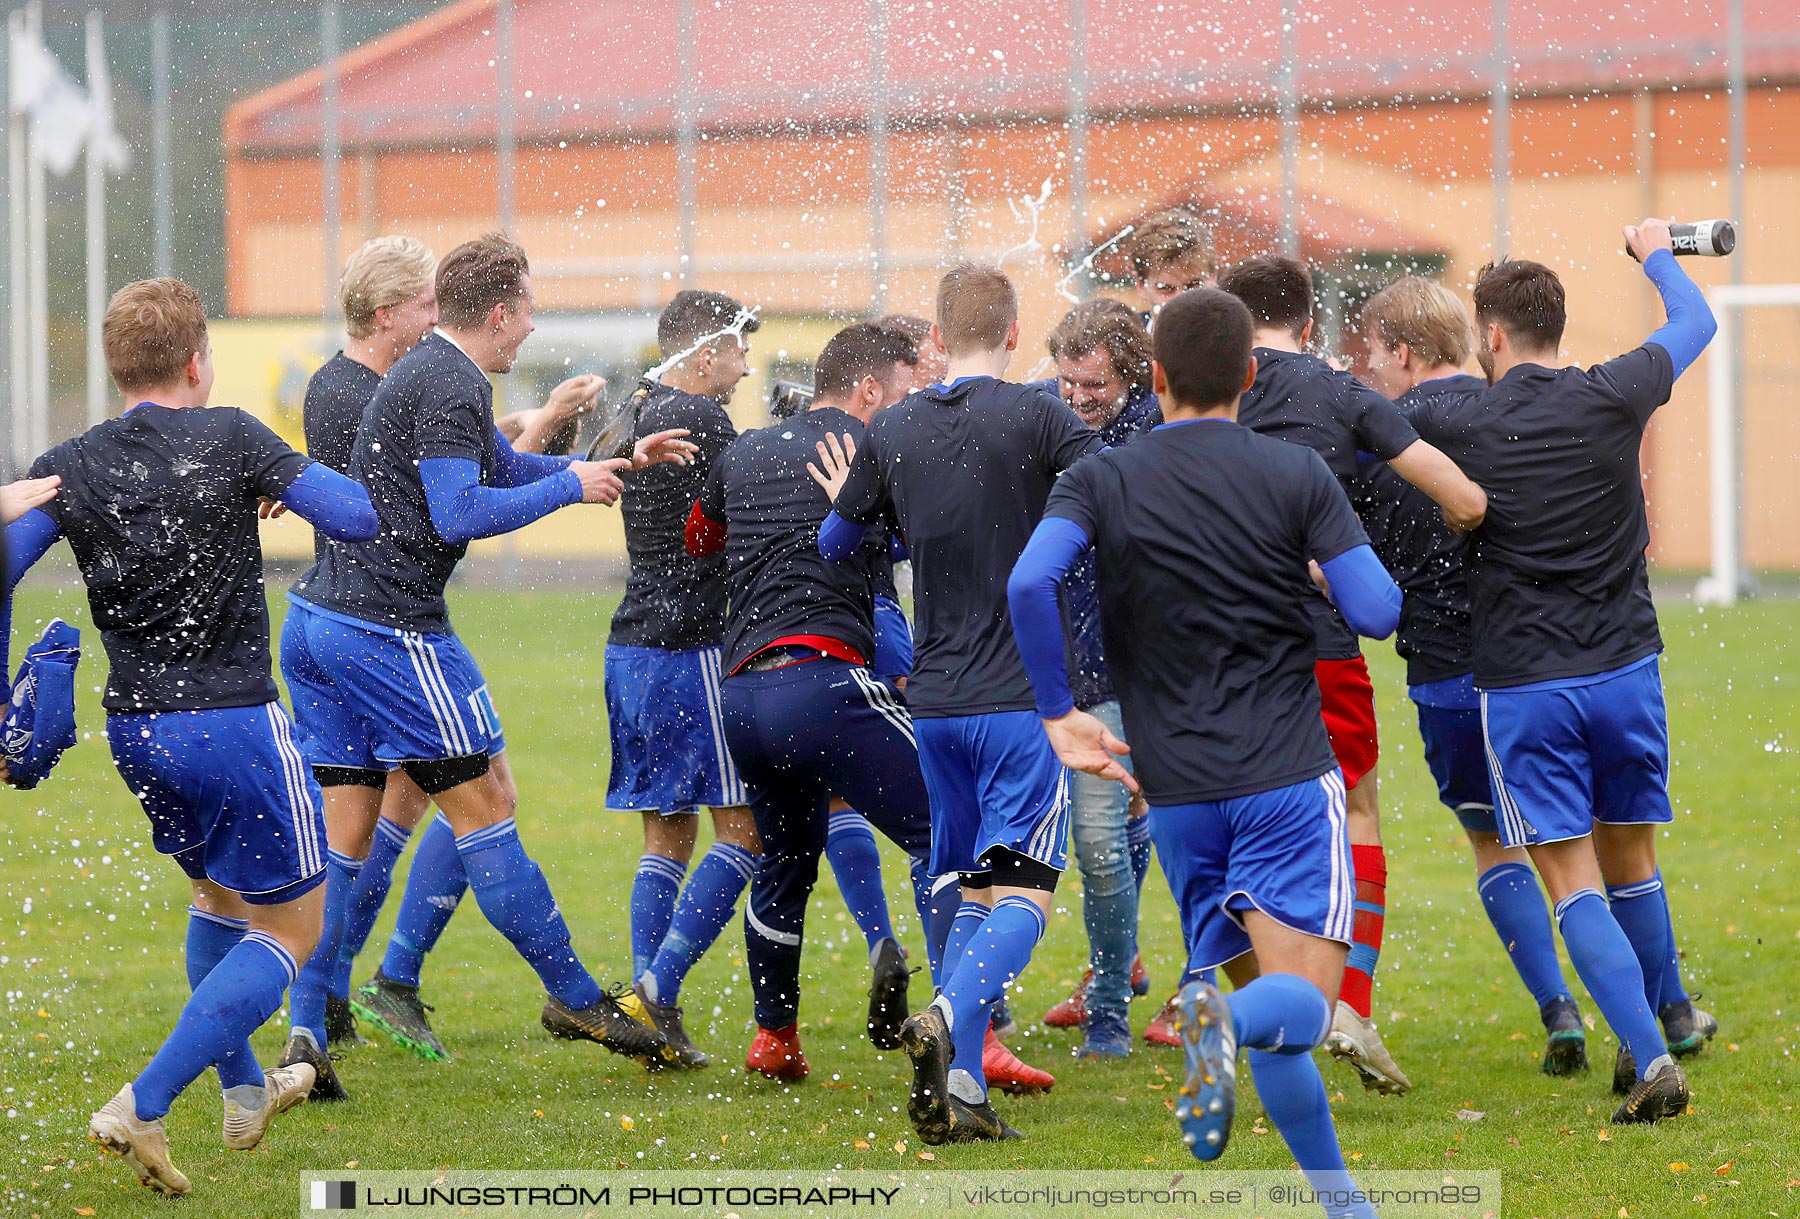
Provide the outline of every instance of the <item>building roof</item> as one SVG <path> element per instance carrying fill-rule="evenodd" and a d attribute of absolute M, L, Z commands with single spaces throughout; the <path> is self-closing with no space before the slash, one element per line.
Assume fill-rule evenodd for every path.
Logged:
<path fill-rule="evenodd" d="M 960 117 L 1057 117 L 1067 111 L 1071 80 L 1071 10 L 1085 10 L 1086 95 L 1094 112 L 1270 106 L 1277 96 L 1284 0 L 1160 0 L 1052 0 L 1038 7 L 1005 0 L 633 0 L 514 0 L 515 110 L 520 139 L 662 136 L 681 118 L 679 11 L 694 10 L 695 117 L 702 129 L 806 127 L 864 121 L 873 99 L 871 64 L 885 45 L 888 111 L 898 123 Z M 1609 0 L 1505 0 L 1514 92 L 1561 93 L 1718 84 L 1726 77 L 1725 0 L 1669 0 L 1653 5 L 1621 5 Z M 1496 60 L 1493 0 L 1424 6 L 1413 0 L 1306 0 L 1296 30 L 1298 92 L 1315 103 L 1454 97 L 1487 91 Z M 346 146 L 491 141 L 496 126 L 494 0 L 461 0 L 340 57 L 340 125 Z M 319 145 L 322 74 L 316 70 L 245 98 L 227 112 L 226 146 L 241 151 L 309 148 Z M 1800 79 L 1800 31 L 1789 0 L 1744 0 L 1749 80 Z"/>

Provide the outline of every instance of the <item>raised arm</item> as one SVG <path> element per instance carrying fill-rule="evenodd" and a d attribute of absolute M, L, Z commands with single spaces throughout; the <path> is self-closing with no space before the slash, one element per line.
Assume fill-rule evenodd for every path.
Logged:
<path fill-rule="evenodd" d="M 515 448 L 501 428 L 496 424 L 495 449 L 495 485 L 502 487 L 519 487 L 559 473 L 571 466 L 573 458 L 550 456 L 525 448 Z"/>
<path fill-rule="evenodd" d="M 1667 222 L 1647 218 L 1641 225 L 1629 226 L 1625 230 L 1627 241 L 1638 254 L 1645 274 L 1656 288 L 1664 306 L 1667 321 L 1645 341 L 1662 347 L 1669 355 L 1673 368 L 1672 379 L 1678 379 L 1695 361 L 1717 332 L 1717 322 L 1701 290 L 1679 265 L 1671 250 Z"/>

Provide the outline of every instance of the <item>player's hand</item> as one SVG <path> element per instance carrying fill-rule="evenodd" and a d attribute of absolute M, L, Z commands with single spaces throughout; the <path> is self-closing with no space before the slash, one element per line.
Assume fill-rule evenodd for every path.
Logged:
<path fill-rule="evenodd" d="M 259 497 L 258 518 L 266 520 L 279 518 L 287 512 L 287 508 L 284 504 L 267 497 Z"/>
<path fill-rule="evenodd" d="M 614 504 L 623 492 L 625 486 L 619 476 L 621 470 L 630 468 L 631 462 L 626 459 L 612 459 L 599 462 L 575 461 L 568 468 L 575 473 L 582 486 L 582 503 L 609 505 Z"/>
<path fill-rule="evenodd" d="M 28 512 L 43 505 L 55 497 L 61 482 L 60 476 L 51 475 L 43 478 L 20 480 L 0 486 L 0 524 L 8 524 L 18 519 Z"/>
<path fill-rule="evenodd" d="M 1068 767 L 1106 779 L 1118 780 L 1133 794 L 1141 790 L 1134 776 L 1117 759 L 1130 753 L 1130 746 L 1114 735 L 1097 717 L 1074 708 L 1062 717 L 1043 721 L 1051 744 L 1059 759 Z"/>
<path fill-rule="evenodd" d="M 819 464 L 807 463 L 807 470 L 816 483 L 825 490 L 830 500 L 834 502 L 848 477 L 855 442 L 852 434 L 837 434 L 827 433 L 826 439 L 815 444 L 820 460 Z"/>
<path fill-rule="evenodd" d="M 543 409 L 557 425 L 571 418 L 588 414 L 594 411 L 596 400 L 605 390 L 607 383 L 604 378 L 594 374 L 581 374 L 566 380 L 556 386 L 547 398 Z"/>
<path fill-rule="evenodd" d="M 690 434 L 687 429 L 671 429 L 646 436 L 635 444 L 629 466 L 634 469 L 643 469 L 660 462 L 670 462 L 683 466 L 688 465 L 699 450 L 698 446 L 683 438 Z"/>
<path fill-rule="evenodd" d="M 1308 564 L 1309 575 L 1314 585 L 1328 600 L 1332 596 L 1329 581 L 1320 565 L 1315 561 L 1309 559 Z"/>
<path fill-rule="evenodd" d="M 1627 245 L 1640 264 L 1645 262 L 1651 254 L 1659 250 L 1673 250 L 1668 221 L 1659 218 L 1647 217 L 1638 224 L 1625 226 L 1623 232 Z"/>

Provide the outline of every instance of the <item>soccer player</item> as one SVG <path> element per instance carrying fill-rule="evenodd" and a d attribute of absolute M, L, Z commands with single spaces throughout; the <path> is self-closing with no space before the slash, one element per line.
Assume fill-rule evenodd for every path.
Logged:
<path fill-rule="evenodd" d="M 1672 258 L 1667 222 L 1649 217 L 1624 234 L 1666 307 L 1667 321 L 1634 351 L 1589 369 L 1560 367 L 1558 350 L 1566 319 L 1564 288 L 1553 270 L 1532 261 L 1504 261 L 1484 270 L 1475 287 L 1476 352 L 1491 387 L 1470 401 L 1425 404 L 1413 416 L 1421 429 L 1493 491 L 1489 517 L 1468 550 L 1475 671 L 1502 842 L 1527 848 L 1547 888 L 1573 965 L 1621 1043 L 1613 1083 L 1626 1096 L 1613 1120 L 1645 1123 L 1684 1113 L 1690 1094 L 1673 1055 L 1699 1051 L 1718 1025 L 1683 993 L 1673 967 L 1674 937 L 1655 850 L 1655 827 L 1673 820 L 1667 793 L 1668 735 L 1658 661 L 1662 646 L 1644 558 L 1649 535 L 1638 462 L 1644 428 L 1717 329 L 1703 295 Z"/>
<path fill-rule="evenodd" d="M 1149 979 L 1137 950 L 1138 902 L 1152 853 L 1145 807 L 1118 783 L 1077 772 L 1071 776 L 1071 838 L 1083 885 L 1082 908 L 1090 946 L 1089 967 L 1069 997 L 1052 1007 L 1042 1020 L 1051 1027 L 1084 1027 L 1083 1057 L 1124 1057 L 1130 1052 L 1129 998 L 1149 992 Z M 1048 384 L 1109 446 L 1119 446 L 1163 421 L 1151 383 L 1152 354 L 1149 336 L 1135 311 L 1119 301 L 1096 297 L 1073 308 L 1048 336 L 1048 346 L 1057 378 Z M 1117 697 L 1107 673 L 1100 635 L 1098 593 L 1091 559 L 1084 559 L 1070 574 L 1065 591 L 1075 704 L 1122 734 Z"/>
<path fill-rule="evenodd" d="M 1182 292 L 1215 283 L 1214 249 L 1210 233 L 1195 213 L 1183 208 L 1172 208 L 1152 214 L 1137 225 L 1124 243 L 1127 248 L 1147 323 L 1160 308 Z"/>
<path fill-rule="evenodd" d="M 177 279 L 157 279 L 129 284 L 111 299 L 101 331 L 109 372 L 125 399 L 126 411 L 37 458 L 30 476 L 60 479 L 56 495 L 7 526 L 8 588 L 0 631 L 0 673 L 5 673 L 11 585 L 60 538 L 69 539 L 111 667 L 104 696 L 108 740 L 121 777 L 143 805 L 157 852 L 172 856 L 192 882 L 185 960 L 193 993 L 156 1057 L 91 1118 L 91 1134 L 159 1194 L 186 1195 L 191 1183 L 171 1162 L 163 1120 L 177 1095 L 210 1066 L 216 1066 L 224 1098 L 223 1138 L 228 1149 L 254 1148 L 275 1116 L 307 1100 L 314 1070 L 304 1063 L 263 1072 L 247 1039 L 272 1013 L 320 933 L 325 829 L 318 789 L 306 772 L 272 677 L 257 520 L 279 502 L 341 542 L 361 542 L 376 536 L 377 517 L 364 488 L 293 451 L 263 424 L 236 408 L 207 409 L 214 367 L 199 294 Z"/>
<path fill-rule="evenodd" d="M 924 318 L 909 314 L 891 314 L 876 320 L 884 328 L 898 330 L 912 341 L 919 354 L 919 358 L 912 371 L 910 391 L 917 392 L 941 381 L 947 367 L 947 356 L 930 341 L 931 322 Z"/>
<path fill-rule="evenodd" d="M 1465 555 L 1468 540 L 1448 528 L 1435 504 L 1381 463 L 1367 458 L 1352 488 L 1352 501 L 1376 552 L 1405 593 L 1397 635 L 1397 650 L 1407 663 L 1408 694 L 1415 704 L 1425 757 L 1443 801 L 1461 823 L 1475 858 L 1479 899 L 1510 960 L 1538 1006 L 1547 1039 L 1541 1068 L 1549 1075 L 1569 1075 L 1587 1067 L 1584 1025 L 1560 966 L 1546 903 L 1524 849 L 1501 844 L 1475 691 Z M 1486 389 L 1484 381 L 1461 372 L 1470 350 L 1468 318 L 1460 301 L 1443 285 L 1409 275 L 1381 290 L 1365 304 L 1360 318 L 1367 341 L 1369 382 L 1408 415 L 1430 403 L 1445 409 Z"/>
<path fill-rule="evenodd" d="M 533 287 L 524 250 L 497 233 L 459 245 L 436 271 L 441 328 L 396 362 L 370 401 L 352 454 L 352 474 L 369 487 L 381 519 L 381 538 L 364 548 L 334 546 L 292 589 L 281 655 L 305 748 L 325 796 L 334 859 L 360 859 L 374 831 L 389 768 L 400 767 L 437 803 L 455 832 L 455 848 L 481 911 L 535 969 L 549 993 L 541 1021 L 554 1036 L 590 1040 L 632 1056 L 661 1053 L 662 1039 L 630 1019 L 582 966 L 542 872 L 524 849 L 488 752 L 492 723 L 484 681 L 472 657 L 451 630 L 443 588 L 472 540 L 513 531 L 567 504 L 614 502 L 622 490 L 619 471 L 686 459 L 687 445 L 668 433 L 639 442 L 633 458 L 590 463 L 515 453 L 494 427 L 489 373 L 508 373 L 533 325 Z M 354 871 L 340 864 L 330 885 L 317 960 L 328 973 L 337 956 Z M 326 1054 L 321 1005 L 316 1024 L 295 1027 L 283 1060 L 307 1062 L 341 1094 Z"/>
<path fill-rule="evenodd" d="M 1193 967 L 1222 966 L 1237 986 L 1228 999 L 1201 978 L 1184 985 L 1180 999 L 1188 1070 L 1175 1109 L 1187 1145 L 1205 1161 L 1224 1152 L 1234 1112 L 1237 1050 L 1248 1046 L 1259 1097 L 1313 1185 L 1342 1190 L 1348 1183 L 1323 1081 L 1309 1051 L 1326 1037 L 1348 950 L 1353 902 L 1343 780 L 1320 722 L 1309 563 L 1317 563 L 1346 617 L 1360 631 L 1380 637 L 1394 630 L 1401 596 L 1370 549 L 1344 493 L 1318 454 L 1259 435 L 1236 422 L 1239 397 L 1257 378 L 1250 311 L 1226 292 L 1196 288 L 1164 305 L 1155 331 L 1155 387 L 1167 422 L 1134 442 L 1082 462 L 1061 478 L 1008 584 L 1013 626 L 1048 737 L 1069 767 L 1144 790 L 1158 855 L 1183 911 Z M 1058 584 L 1082 553 L 1096 557 L 1106 655 L 1133 748 L 1072 701 L 1056 597 Z M 1137 778 L 1122 764 L 1130 748 Z"/>
<path fill-rule="evenodd" d="M 1313 285 L 1304 263 L 1281 256 L 1260 256 L 1227 270 L 1219 286 L 1245 302 L 1255 320 L 1256 381 L 1240 403 L 1240 421 L 1252 430 L 1315 449 L 1344 485 L 1356 476 L 1358 451 L 1377 457 L 1440 505 L 1454 528 L 1467 529 L 1479 524 L 1485 505 L 1484 493 L 1437 449 L 1423 441 L 1389 400 L 1304 350 L 1312 334 Z M 1411 1085 L 1383 1044 L 1372 1018 L 1372 981 L 1379 954 L 1385 910 L 1386 860 L 1380 840 L 1374 769 L 1379 755 L 1373 692 L 1357 638 L 1330 604 L 1321 599 L 1311 605 L 1320 645 L 1316 673 L 1327 730 L 1344 773 L 1357 892 L 1354 948 L 1350 954 L 1328 1048 L 1357 1071 L 1366 1087 L 1388 1094 L 1403 1094 Z"/>
<path fill-rule="evenodd" d="M 871 418 L 906 395 L 916 350 L 905 335 L 865 322 L 835 334 L 817 358 L 812 408 L 765 428 L 744 433 L 716 460 L 688 522 L 688 549 L 695 552 L 725 551 L 731 598 L 726 625 L 722 710 L 728 744 L 750 791 L 763 857 L 751 886 L 745 930 L 758 1029 L 745 1068 L 775 1078 L 798 1080 L 809 1070 L 798 1036 L 801 949 L 806 909 L 827 839 L 842 814 L 829 812 L 831 796 L 844 796 L 915 860 L 915 894 L 923 922 L 928 904 L 930 819 L 911 721 L 901 696 L 869 666 L 875 651 L 872 586 L 875 569 L 888 563 L 885 534 L 848 563 L 828 562 L 816 540 L 832 503 L 810 475 L 821 443 L 850 445 Z M 891 931 L 870 947 L 873 975 L 867 1028 L 877 1047 L 896 1050 L 907 1007 L 909 968 Z M 880 886 L 879 860 L 871 883 Z"/>
<path fill-rule="evenodd" d="M 1102 441 L 1053 394 L 1001 380 L 1018 342 L 1017 299 L 1012 283 L 996 268 L 962 263 L 940 281 L 932 340 L 948 354 L 946 380 L 877 415 L 848 466 L 820 453 L 835 507 L 819 532 L 819 549 L 830 558 L 853 558 L 870 524 L 898 527 L 914 563 L 918 634 L 914 667 L 906 690 L 932 811 L 932 874 L 962 873 L 962 900 L 945 949 L 943 994 L 902 1028 L 902 1045 L 915 1065 L 908 1117 L 927 1143 L 1017 1137 L 988 1101 L 988 1083 L 1015 1088 L 1051 1086 L 1047 1073 L 1025 1071 L 992 1034 L 992 1003 L 1025 967 L 1039 938 L 1068 847 L 1067 775 L 1034 721 L 1030 692 L 1008 625 L 1004 580 L 1037 519 L 1054 478 Z"/>
<path fill-rule="evenodd" d="M 622 1006 L 667 1036 L 672 1063 L 698 1069 L 709 1061 L 684 1028 L 678 999 L 681 983 L 726 926 L 754 873 L 760 848 L 746 792 L 725 741 L 718 708 L 727 584 L 722 556 L 690 556 L 685 545 L 685 524 L 713 463 L 737 435 L 725 408 L 748 369 L 748 336 L 760 325 L 738 301 L 714 291 L 685 290 L 676 294 L 658 319 L 658 345 L 666 361 L 681 358 L 634 402 L 633 440 L 667 429 L 683 429 L 697 450 L 691 464 L 661 466 L 634 481 L 621 503 L 631 567 L 626 590 L 612 622 L 605 653 L 605 689 L 611 738 L 611 767 L 606 806 L 641 812 L 645 842 L 632 887 L 630 922 L 635 985 Z M 685 873 L 696 842 L 699 806 L 711 808 L 715 839 L 690 877 Z"/>

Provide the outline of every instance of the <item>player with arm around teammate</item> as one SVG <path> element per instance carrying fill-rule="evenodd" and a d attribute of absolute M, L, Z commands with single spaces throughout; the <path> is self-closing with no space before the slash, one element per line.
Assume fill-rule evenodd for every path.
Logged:
<path fill-rule="evenodd" d="M 1228 999 L 1203 979 L 1188 982 L 1178 999 L 1188 1069 L 1175 1106 L 1185 1143 L 1203 1160 L 1224 1152 L 1234 1114 L 1237 1049 L 1247 1046 L 1263 1104 L 1311 1182 L 1322 1189 L 1348 1186 L 1324 1084 L 1309 1051 L 1326 1039 L 1348 949 L 1354 905 L 1343 781 L 1318 712 L 1309 563 L 1319 563 L 1349 623 L 1370 636 L 1392 633 L 1401 595 L 1375 558 L 1341 488 L 1316 453 L 1258 435 L 1235 420 L 1239 397 L 1255 381 L 1251 315 L 1239 300 L 1216 290 L 1198 288 L 1166 304 L 1155 329 L 1155 386 L 1167 422 L 1131 444 L 1087 459 L 1063 475 L 1008 583 L 1014 630 L 1050 741 L 1067 766 L 1143 788 L 1159 857 L 1184 914 L 1192 970 L 1221 966 L 1238 986 Z M 1118 689 L 1137 778 L 1120 765 L 1127 746 L 1071 699 L 1055 594 L 1075 559 L 1091 549 L 1096 560 L 1109 671 Z"/>
<path fill-rule="evenodd" d="M 224 1096 L 223 1138 L 228 1149 L 254 1148 L 274 1116 L 306 1100 L 314 1079 L 308 1064 L 262 1071 L 247 1039 L 272 1014 L 319 934 L 326 845 L 319 789 L 307 773 L 272 676 L 257 520 L 277 500 L 340 542 L 362 543 L 376 535 L 376 514 L 363 487 L 290 449 L 269 429 L 239 409 L 207 407 L 214 372 L 204 310 L 194 289 L 176 279 L 130 283 L 112 298 L 101 331 L 109 372 L 126 399 L 126 410 L 38 458 L 30 475 L 60 480 L 57 495 L 7 526 L 7 618 L 12 584 L 59 538 L 68 539 L 88 588 L 91 612 L 111 664 L 105 696 L 107 736 L 120 775 L 144 808 L 157 852 L 172 856 L 193 884 L 185 954 L 192 995 L 167 1040 L 141 1074 L 93 1115 L 90 1132 L 107 1150 L 122 1155 L 142 1182 L 161 1194 L 186 1195 L 191 1183 L 171 1161 L 162 1119 L 178 1094 L 210 1066 L 216 1066 Z M 5 632 L 0 632 L 0 673 L 5 671 Z"/>

